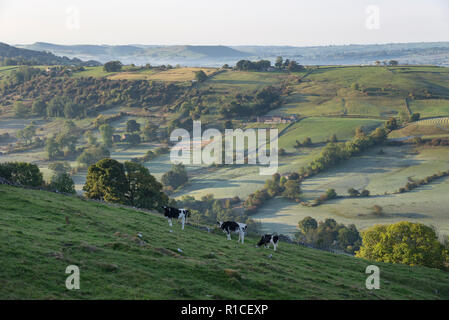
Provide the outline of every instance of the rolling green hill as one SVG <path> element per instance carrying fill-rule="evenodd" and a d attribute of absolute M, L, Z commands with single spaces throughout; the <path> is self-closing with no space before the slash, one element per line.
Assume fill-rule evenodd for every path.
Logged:
<path fill-rule="evenodd" d="M 277 252 L 255 247 L 256 238 L 248 237 L 244 245 L 238 244 L 235 237 L 229 242 L 222 232 L 208 233 L 190 225 L 183 231 L 175 224 L 173 233 L 168 232 L 168 224 L 161 215 L 93 202 L 81 198 L 0 185 L 0 299 L 106 299 L 110 298 L 131 299 L 449 299 L 449 273 L 433 269 L 376 263 L 381 268 L 381 289 L 373 291 L 365 290 L 365 267 L 374 263 L 347 256 L 339 255 L 282 242 Z M 68 265 L 77 265 L 80 269 L 80 290 L 70 291 L 65 288 L 65 270 Z M 138 232 L 142 234 L 143 243 L 138 236 Z"/>

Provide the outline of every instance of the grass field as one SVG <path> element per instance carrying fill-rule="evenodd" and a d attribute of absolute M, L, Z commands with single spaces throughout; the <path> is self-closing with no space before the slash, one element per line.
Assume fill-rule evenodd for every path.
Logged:
<path fill-rule="evenodd" d="M 283 107 L 275 112 L 312 116 L 329 115 L 360 115 L 386 118 L 400 114 L 407 111 L 405 99 L 410 92 L 421 91 L 426 89 L 445 98 L 438 101 L 436 106 L 428 102 L 428 107 L 438 109 L 438 105 L 446 106 L 449 98 L 449 73 L 447 68 L 433 67 L 400 67 L 394 68 L 349 66 L 347 67 L 321 67 L 308 75 L 304 80 L 299 83 L 291 85 L 291 93 Z M 351 87 L 356 83 L 365 90 L 365 93 Z"/>
<path fill-rule="evenodd" d="M 293 148 L 297 140 L 301 142 L 307 137 L 311 138 L 313 143 L 317 143 L 326 142 L 329 137 L 334 133 L 340 141 L 350 139 L 354 136 L 356 128 L 360 126 L 368 131 L 373 129 L 382 124 L 384 121 L 373 119 L 343 118 L 313 117 L 303 119 L 289 127 L 285 133 L 279 138 L 279 147 L 292 149 Z"/>
<path fill-rule="evenodd" d="M 396 138 L 414 136 L 425 136 L 449 135 L 449 117 L 437 117 L 435 118 L 423 119 L 409 124 L 403 128 L 391 132 L 389 136 L 392 138 Z"/>
<path fill-rule="evenodd" d="M 380 147 L 344 162 L 336 167 L 316 176 L 305 180 L 302 185 L 303 199 L 310 201 L 325 193 L 327 189 L 334 188 L 339 195 L 347 196 L 347 189 L 354 188 L 360 190 L 366 188 L 374 196 L 367 198 L 353 198 L 333 200 L 317 207 L 306 207 L 281 199 L 276 199 L 270 202 L 268 206 L 262 208 L 254 218 L 261 219 L 266 230 L 290 233 L 295 232 L 298 221 L 307 216 L 311 216 L 317 219 L 333 218 L 342 223 L 355 224 L 360 228 L 365 228 L 377 223 L 389 223 L 404 220 L 414 221 L 436 226 L 439 231 L 445 234 L 449 234 L 449 222 L 446 208 L 449 204 L 449 200 L 446 195 L 449 190 L 449 179 L 442 179 L 404 194 L 382 195 L 386 192 L 390 193 L 395 192 L 406 184 L 410 179 L 419 180 L 435 173 L 449 169 L 449 149 L 444 147 L 426 147 L 416 150 L 405 145 L 404 147 L 382 147 L 384 154 L 378 154 Z M 385 217 L 377 217 L 372 215 L 373 205 L 379 205 L 384 209 Z"/>
<path fill-rule="evenodd" d="M 449 274 L 435 269 L 376 263 L 381 269 L 381 289 L 374 292 L 365 289 L 365 269 L 371 262 L 343 255 L 339 255 L 282 242 L 276 252 L 254 247 L 256 239 L 248 237 L 244 245 L 237 244 L 235 236 L 232 241 L 227 241 L 222 233 L 208 233 L 187 225 L 183 232 L 177 223 L 169 234 L 167 221 L 160 215 L 111 206 L 41 191 L 26 190 L 0 185 L 0 248 L 0 257 L 2 264 L 0 271 L 0 299 L 259 299 L 449 299 Z M 65 271 L 68 264 L 80 267 L 80 290 L 67 290 L 65 286 L 66 275 Z M 137 236 L 138 232 L 142 234 L 143 243 Z"/>

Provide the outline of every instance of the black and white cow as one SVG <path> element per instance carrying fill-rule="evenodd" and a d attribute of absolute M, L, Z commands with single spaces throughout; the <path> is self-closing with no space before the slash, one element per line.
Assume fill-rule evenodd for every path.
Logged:
<path fill-rule="evenodd" d="M 221 221 L 217 221 L 217 223 L 223 231 L 223 232 L 227 234 L 227 239 L 231 241 L 231 232 L 239 233 L 239 237 L 238 242 L 241 240 L 243 245 L 244 241 L 244 236 L 247 229 L 247 225 L 246 224 L 230 221 L 223 222 Z"/>
<path fill-rule="evenodd" d="M 273 244 L 274 248 L 274 251 L 276 251 L 278 240 L 279 239 L 278 235 L 266 234 L 262 236 L 260 240 L 257 244 L 256 246 L 259 247 L 263 245 L 266 247 L 264 248 L 269 248 L 270 244 Z"/>
<path fill-rule="evenodd" d="M 164 211 L 164 215 L 168 220 L 169 226 L 172 227 L 172 219 L 182 219 L 182 230 L 184 230 L 184 226 L 188 216 L 189 218 L 190 216 L 190 211 L 187 209 L 179 209 L 171 207 L 163 206 Z"/>

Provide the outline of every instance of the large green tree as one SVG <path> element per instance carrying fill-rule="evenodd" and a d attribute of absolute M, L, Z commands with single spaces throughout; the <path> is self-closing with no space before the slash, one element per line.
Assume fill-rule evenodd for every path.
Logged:
<path fill-rule="evenodd" d="M 162 191 L 163 185 L 156 180 L 154 176 L 150 174 L 149 170 L 140 164 L 132 162 L 125 162 L 124 165 L 128 186 L 128 191 L 126 195 L 127 200 L 130 205 L 140 208 L 153 209 L 159 209 L 168 202 L 168 198 Z"/>
<path fill-rule="evenodd" d="M 406 222 L 405 221 L 387 225 L 376 225 L 362 232 L 362 246 L 355 256 L 370 260 L 391 263 L 398 263 L 410 265 L 421 265 L 431 267 L 442 268 L 447 254 L 446 250 L 443 245 L 438 240 L 437 234 L 432 228 L 419 223 Z"/>
<path fill-rule="evenodd" d="M 109 202 L 126 204 L 126 197 L 125 195 L 128 191 L 128 185 L 123 164 L 115 160 L 106 158 L 99 161 L 88 168 L 85 185 L 83 187 L 86 197 L 94 199 L 100 199 Z"/>

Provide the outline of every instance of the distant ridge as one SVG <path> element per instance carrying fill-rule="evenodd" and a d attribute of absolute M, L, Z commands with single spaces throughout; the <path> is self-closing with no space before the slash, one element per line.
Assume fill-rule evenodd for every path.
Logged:
<path fill-rule="evenodd" d="M 44 51 L 39 51 L 27 49 L 19 48 L 0 42 L 0 60 L 10 60 L 9 64 L 13 60 L 22 64 L 47 65 L 67 65 L 88 66 L 92 66 L 101 65 L 101 63 L 94 61 L 83 61 L 79 59 L 75 58 L 71 59 L 67 57 L 60 57 L 50 52 Z"/>
<path fill-rule="evenodd" d="M 274 62 L 277 56 L 296 60 L 303 64 L 310 65 L 324 65 L 331 64 L 340 65 L 363 64 L 372 64 L 376 61 L 382 61 L 394 59 L 406 64 L 430 64 L 442 66 L 449 66 L 449 42 L 394 43 L 386 44 L 373 44 L 361 45 L 357 44 L 301 47 L 289 46 L 253 46 L 249 45 L 235 46 L 211 45 L 143 45 L 139 44 L 125 45 L 62 45 L 40 42 L 28 45 L 17 45 L 17 47 L 39 51 L 48 51 L 58 56 L 64 56 L 86 60 L 95 60 L 105 62 L 112 60 L 118 60 L 126 64 L 179 64 L 191 66 L 220 66 L 225 63 L 234 64 L 241 59 L 248 59 L 253 60 L 266 59 Z"/>

